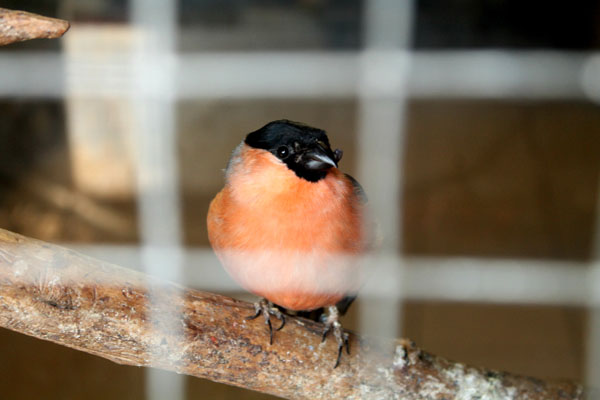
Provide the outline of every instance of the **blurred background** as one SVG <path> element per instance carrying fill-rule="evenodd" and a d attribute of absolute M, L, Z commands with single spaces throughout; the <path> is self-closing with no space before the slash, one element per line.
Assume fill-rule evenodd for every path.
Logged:
<path fill-rule="evenodd" d="M 27 42 L 0 48 L 0 227 L 195 287 L 251 300 L 223 271 L 209 249 L 205 221 L 208 203 L 223 185 L 223 170 L 232 149 L 249 133 L 273 119 L 288 118 L 326 129 L 333 146 L 345 150 L 341 166 L 365 186 L 385 239 L 372 258 L 372 275 L 343 325 L 363 334 L 409 337 L 425 350 L 462 362 L 549 379 L 570 378 L 595 386 L 600 380 L 600 197 L 600 2 L 492 0 L 57 0 L 6 0 L 1 6 L 67 19 L 73 26 L 62 40 Z M 103 359 L 0 329 L 0 390 L 4 398 L 86 399 L 266 399 L 271 397 L 198 379 L 148 369 L 119 366 Z"/>

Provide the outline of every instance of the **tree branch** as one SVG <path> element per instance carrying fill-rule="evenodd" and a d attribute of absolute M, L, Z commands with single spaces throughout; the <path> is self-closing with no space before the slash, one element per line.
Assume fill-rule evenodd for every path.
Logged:
<path fill-rule="evenodd" d="M 320 343 L 321 325 L 308 321 L 290 317 L 284 329 L 276 333 L 274 345 L 269 345 L 266 327 L 261 319 L 245 322 L 244 317 L 253 313 L 253 305 L 222 296 L 183 288 L 145 275 L 84 256 L 70 250 L 31 239 L 0 229 L 0 326 L 19 332 L 103 357 L 121 364 L 161 368 L 292 399 L 325 399 L 330 398 L 369 399 L 480 399 L 583 399 L 582 388 L 574 383 L 555 383 L 467 366 L 426 353 L 407 340 L 379 340 L 351 335 L 351 356 L 344 355 L 338 368 L 332 369 L 337 352 L 333 339 Z"/>
<path fill-rule="evenodd" d="M 0 7 L 0 46 L 6 45 L 11 43 L 35 39 L 39 39 L 44 38 L 49 39 L 61 37 L 70 27 L 67 21 L 42 16 L 22 11 L 11 10 Z"/>

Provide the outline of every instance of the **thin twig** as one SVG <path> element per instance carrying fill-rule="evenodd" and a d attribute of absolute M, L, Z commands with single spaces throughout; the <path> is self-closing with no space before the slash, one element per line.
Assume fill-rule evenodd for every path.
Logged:
<path fill-rule="evenodd" d="M 351 355 L 344 355 L 339 367 L 333 369 L 337 345 L 331 340 L 321 343 L 321 324 L 290 317 L 284 329 L 277 332 L 273 344 L 269 345 L 267 329 L 261 319 L 246 322 L 245 317 L 253 313 L 252 305 L 222 296 L 188 289 L 158 280 L 137 272 L 83 256 L 70 250 L 0 230 L 0 326 L 19 332 L 103 357 L 121 364 L 155 367 L 226 383 L 291 399 L 524 399 L 583 399 L 581 386 L 571 383 L 555 383 L 467 366 L 449 361 L 422 351 L 408 340 L 377 340 L 350 334 Z"/>
<path fill-rule="evenodd" d="M 35 39 L 49 39 L 61 37 L 70 27 L 67 21 L 42 16 L 23 11 L 11 10 L 0 7 L 0 46 L 6 45 L 11 43 Z"/>

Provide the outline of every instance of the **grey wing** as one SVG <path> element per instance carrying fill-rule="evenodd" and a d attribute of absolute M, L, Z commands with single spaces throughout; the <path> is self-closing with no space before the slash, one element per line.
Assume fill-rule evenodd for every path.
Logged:
<path fill-rule="evenodd" d="M 348 174 L 344 174 L 350 181 L 353 185 L 354 193 L 359 202 L 364 205 L 368 202 L 368 198 L 362 186 L 355 178 Z M 341 315 L 345 315 L 348 309 L 353 302 L 357 296 L 356 294 L 349 294 L 346 296 L 336 304 L 336 306 Z"/>
<path fill-rule="evenodd" d="M 368 198 L 363 188 L 359 182 L 349 174 L 344 174 L 350 181 L 352 184 L 354 189 L 354 193 L 358 199 L 359 199 L 362 204 L 366 204 L 368 202 Z"/>
<path fill-rule="evenodd" d="M 349 295 L 340 300 L 336 305 L 336 306 L 341 315 L 345 315 L 348 309 L 353 302 L 357 296 L 355 295 Z"/>
<path fill-rule="evenodd" d="M 378 224 L 376 220 L 369 218 L 368 221 L 370 221 L 366 229 L 367 229 L 366 247 L 371 249 L 379 247 L 382 241 L 382 234 Z M 368 198 L 363 188 L 358 181 L 348 174 L 343 174 L 348 178 L 352 184 L 354 189 L 354 193 L 360 204 L 364 206 L 368 202 Z"/>

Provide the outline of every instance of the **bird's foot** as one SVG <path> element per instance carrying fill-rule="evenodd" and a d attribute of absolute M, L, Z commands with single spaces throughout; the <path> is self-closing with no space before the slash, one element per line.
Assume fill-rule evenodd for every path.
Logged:
<path fill-rule="evenodd" d="M 271 321 L 271 316 L 275 317 L 281 321 L 281 325 L 275 330 L 280 331 L 284 326 L 286 321 L 283 313 L 276 307 L 272 303 L 268 301 L 264 298 L 261 298 L 258 302 L 254 303 L 255 310 L 255 314 L 250 316 L 246 317 L 246 320 L 250 320 L 254 319 L 258 317 L 262 314 L 265 320 L 265 324 L 268 325 L 270 338 L 270 344 L 274 343 L 273 342 L 273 327 Z"/>
<path fill-rule="evenodd" d="M 323 317 L 323 322 L 325 326 L 325 329 L 322 336 L 322 342 L 324 342 L 328 333 L 332 332 L 336 340 L 338 347 L 338 352 L 336 362 L 334 366 L 334 369 L 339 365 L 344 345 L 348 354 L 350 354 L 349 341 L 349 335 L 343 329 L 339 320 L 339 314 L 338 310 L 336 306 L 330 306 L 327 308 L 328 314 Z"/>

